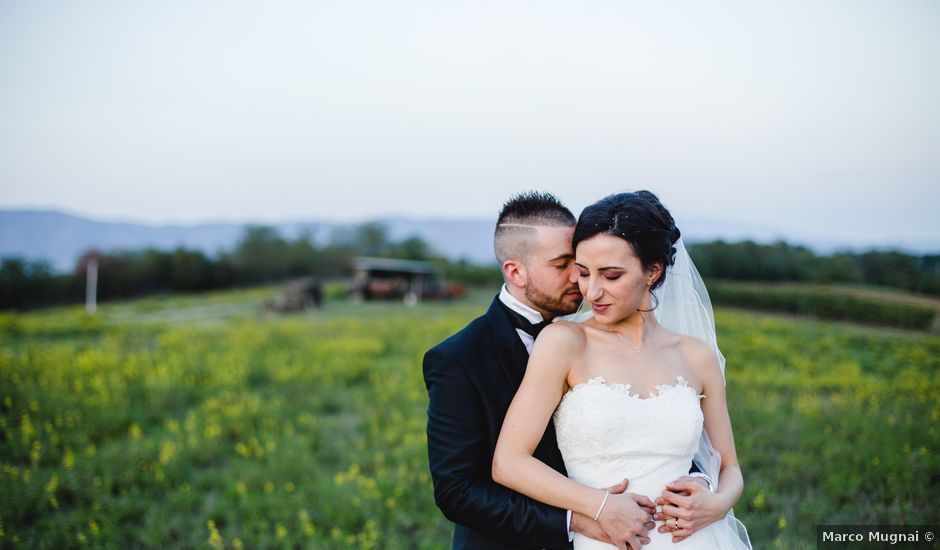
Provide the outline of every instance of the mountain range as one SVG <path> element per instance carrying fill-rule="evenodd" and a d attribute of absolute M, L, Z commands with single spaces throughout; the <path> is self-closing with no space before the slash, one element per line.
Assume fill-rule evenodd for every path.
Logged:
<path fill-rule="evenodd" d="M 58 271 L 64 272 L 72 270 L 78 257 L 86 250 L 93 247 L 103 251 L 149 247 L 170 249 L 180 246 L 201 251 L 211 256 L 235 246 L 248 224 L 273 226 L 283 237 L 294 238 L 306 231 L 316 243 L 325 243 L 335 229 L 357 225 L 353 222 L 289 221 L 276 223 L 232 222 L 189 224 L 152 224 L 96 220 L 56 210 L 0 209 L 0 257 L 21 257 L 33 260 L 45 259 Z M 438 252 L 452 259 L 465 259 L 475 263 L 493 263 L 492 234 L 495 220 L 483 218 L 459 219 L 424 219 L 393 217 L 374 220 L 384 225 L 390 238 L 397 240 L 412 236 L 420 237 Z M 773 228 L 710 220 L 685 220 L 682 229 L 687 242 L 711 240 L 720 238 L 733 241 L 747 239 L 763 242 L 784 239 L 794 244 L 803 244 L 822 254 L 837 250 L 856 250 L 876 248 L 893 248 L 916 254 L 935 253 L 940 249 L 939 242 L 855 243 L 817 238 L 803 239 L 788 237 Z"/>

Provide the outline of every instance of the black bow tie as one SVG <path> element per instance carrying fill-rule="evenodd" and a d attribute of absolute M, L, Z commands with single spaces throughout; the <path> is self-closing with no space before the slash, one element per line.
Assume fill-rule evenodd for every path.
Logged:
<path fill-rule="evenodd" d="M 533 323 L 521 314 L 510 308 L 500 300 L 499 302 L 503 310 L 507 315 L 511 323 L 514 327 L 523 331 L 534 337 L 535 339 L 544 328 L 552 323 L 552 320 L 547 320 L 537 323 Z"/>

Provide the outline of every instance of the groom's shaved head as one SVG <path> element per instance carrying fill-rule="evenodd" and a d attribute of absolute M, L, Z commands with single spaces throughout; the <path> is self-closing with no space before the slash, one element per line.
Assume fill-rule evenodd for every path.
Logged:
<path fill-rule="evenodd" d="M 494 248 L 496 257 L 500 264 L 512 259 L 528 265 L 534 243 L 537 227 L 573 227 L 577 221 L 572 214 L 553 194 L 531 191 L 512 196 L 503 206 L 499 215 L 494 236 Z"/>

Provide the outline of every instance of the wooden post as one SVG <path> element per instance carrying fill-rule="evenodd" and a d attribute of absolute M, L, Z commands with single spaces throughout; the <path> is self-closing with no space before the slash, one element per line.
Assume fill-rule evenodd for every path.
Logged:
<path fill-rule="evenodd" d="M 86 277 L 86 312 L 90 314 L 96 313 L 96 300 L 97 280 L 98 266 L 96 258 L 92 258 L 87 262 Z"/>

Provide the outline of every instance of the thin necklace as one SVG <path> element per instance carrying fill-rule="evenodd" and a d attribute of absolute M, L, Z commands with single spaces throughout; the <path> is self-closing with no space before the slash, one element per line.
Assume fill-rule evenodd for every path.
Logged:
<path fill-rule="evenodd" d="M 629 347 L 637 353 L 639 353 L 648 346 L 644 345 L 638 348 L 633 346 L 632 344 L 628 343 Z M 626 341 L 626 339 L 620 332 L 602 329 L 608 332 L 615 334 L 621 338 L 622 340 Z M 656 325 L 654 325 L 650 333 L 650 337 L 649 341 L 651 341 L 655 333 Z"/>

